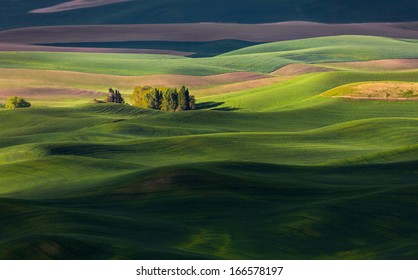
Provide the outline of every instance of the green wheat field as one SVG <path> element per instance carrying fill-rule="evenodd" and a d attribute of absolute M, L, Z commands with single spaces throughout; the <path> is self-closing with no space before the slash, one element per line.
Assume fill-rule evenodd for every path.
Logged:
<path fill-rule="evenodd" d="M 414 92 L 402 99 L 403 91 L 381 98 L 373 98 L 361 92 L 355 98 L 351 96 L 357 85 L 387 82 L 406 89 L 418 82 L 418 65 L 406 67 L 407 62 L 418 57 L 418 41 L 371 36 L 349 36 L 324 37 L 259 44 L 208 57 L 183 57 L 170 55 L 11 51 L 0 52 L 0 154 L 0 259 L 418 259 L 418 105 Z M 185 84 L 197 98 L 197 109 L 193 111 L 167 112 L 135 107 L 128 104 L 94 104 L 90 95 L 76 94 L 60 95 L 38 94 L 47 87 L 56 91 L 85 90 L 98 93 L 97 98 L 104 98 L 109 87 L 118 87 L 128 103 L 134 85 L 145 85 L 148 78 L 157 86 Z M 7 110 L 4 105 L 11 89 L 16 90 L 32 103 L 32 107 Z M 228 80 L 233 73 L 257 75 L 252 81 Z M 381 67 L 380 61 L 386 61 L 389 66 Z"/>

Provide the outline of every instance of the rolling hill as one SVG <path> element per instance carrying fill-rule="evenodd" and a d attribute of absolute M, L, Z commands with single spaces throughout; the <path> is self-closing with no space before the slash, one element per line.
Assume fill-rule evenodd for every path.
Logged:
<path fill-rule="evenodd" d="M 373 60 L 408 58 L 416 58 L 418 54 L 417 41 L 413 40 L 404 40 L 367 36 L 333 36 L 326 37 L 287 41 L 254 46 L 227 53 L 210 58 L 186 58 L 177 56 L 134 54 L 97 54 L 93 56 L 85 53 L 67 53 L 29 52 L 0 52 L 0 63 L 3 68 L 18 68 L 73 71 L 82 72 L 121 75 L 179 74 L 200 76 L 211 75 L 233 72 L 247 72 L 270 73 L 286 65 L 296 63 L 320 63 L 366 61 Z"/>
<path fill-rule="evenodd" d="M 337 36 L 262 44 L 208 58 L 189 58 L 159 55 L 0 52 L 0 62 L 4 79 L 0 81 L 0 97 L 14 90 L 28 93 L 34 108 L 10 110 L 0 109 L 0 197 L 1 213 L 0 258 L 7 259 L 417 259 L 416 172 L 418 156 L 417 135 L 417 102 L 410 100 L 361 100 L 331 97 L 333 92 L 339 92 L 355 83 L 383 83 L 388 80 L 415 86 L 418 80 L 416 41 L 364 36 Z M 147 83 L 175 86 L 190 82 L 192 92 L 198 94 L 198 111 L 164 112 L 114 104 L 87 104 L 91 98 L 100 98 L 107 87 L 116 84 L 128 100 L 132 85 Z"/>
<path fill-rule="evenodd" d="M 0 29 L 0 259 L 328 259 L 418 259 L 417 181 L 418 157 L 418 2 L 409 0 L 325 1 L 307 0 L 213 0 L 107 0 L 87 1 L 48 0 L 44 1 L 0 0 L 2 15 Z M 118 88 L 128 104 L 134 85 L 160 87 L 179 87 L 185 84 L 197 99 L 197 110 L 170 112 L 102 102 L 109 87 Z M 5 109 L 6 98 L 14 95 L 22 96 L 33 104 L 31 108 Z"/>

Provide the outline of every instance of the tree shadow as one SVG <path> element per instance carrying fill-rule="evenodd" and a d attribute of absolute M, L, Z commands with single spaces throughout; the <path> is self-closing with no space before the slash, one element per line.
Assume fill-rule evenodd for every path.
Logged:
<path fill-rule="evenodd" d="M 211 110 L 220 111 L 235 111 L 239 110 L 239 108 L 229 107 L 225 107 L 221 108 L 215 108 Z"/>
<path fill-rule="evenodd" d="M 207 109 L 209 109 L 217 107 L 225 103 L 223 102 L 204 102 L 196 104 L 196 110 Z"/>
<path fill-rule="evenodd" d="M 239 108 L 229 107 L 215 108 L 224 104 L 226 102 L 204 102 L 196 104 L 196 110 L 209 109 L 219 111 L 234 111 L 239 110 Z"/>

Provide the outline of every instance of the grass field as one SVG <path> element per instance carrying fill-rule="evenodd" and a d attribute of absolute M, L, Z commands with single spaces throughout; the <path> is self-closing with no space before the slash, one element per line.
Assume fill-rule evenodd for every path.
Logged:
<path fill-rule="evenodd" d="M 200 76 L 211 75 L 240 71 L 266 73 L 270 73 L 286 65 L 293 63 L 322 63 L 363 61 L 387 59 L 414 58 L 418 57 L 418 50 L 416 40 L 397 40 L 380 37 L 364 36 L 335 36 L 331 37 L 316 38 L 257 45 L 210 58 L 202 58 L 194 59 L 175 56 L 136 54 L 98 54 L 94 55 L 83 53 L 16 52 L 0 52 L 0 64 L 2 68 L 15 68 L 74 71 L 79 72 L 120 75 L 129 75 L 176 74 Z"/>
<path fill-rule="evenodd" d="M 198 110 L 170 113 L 113 104 L 88 104 L 89 96 L 69 96 L 65 99 L 40 94 L 30 109 L 0 110 L 0 249 L 1 259 L 416 259 L 418 255 L 417 181 L 418 155 L 418 103 L 412 100 L 364 100 L 333 98 L 331 93 L 354 84 L 391 83 L 411 84 L 418 82 L 418 69 L 397 67 L 390 69 L 369 69 L 344 66 L 338 62 L 418 58 L 416 42 L 374 37 L 341 36 L 258 45 L 211 58 L 186 58 L 150 55 L 22 53 L 0 52 L 0 63 L 4 75 L 0 80 L 0 92 L 3 96 L 17 84 L 21 89 L 46 87 L 100 91 L 110 82 L 121 87 L 126 98 L 133 83 L 149 79 L 156 83 L 167 79 L 173 85 L 190 80 L 198 94 Z M 305 73 L 287 76 L 271 73 L 281 67 L 295 62 L 313 66 Z M 318 71 L 322 67 L 328 68 L 328 72 Z M 223 73 L 227 76 L 208 76 Z"/>

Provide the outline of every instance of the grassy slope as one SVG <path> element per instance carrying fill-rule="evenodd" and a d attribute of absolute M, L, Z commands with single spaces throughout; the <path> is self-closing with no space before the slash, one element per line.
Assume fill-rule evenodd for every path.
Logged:
<path fill-rule="evenodd" d="M 302 51 L 303 52 L 310 49 L 327 51 L 326 53 L 331 54 L 335 51 L 341 50 L 341 56 L 345 55 L 347 56 L 352 55 L 353 52 L 358 50 L 363 53 L 368 53 L 375 50 L 377 56 L 378 55 L 398 53 L 399 48 L 406 48 L 406 51 L 411 51 L 418 42 L 417 40 L 401 40 L 397 39 L 373 36 L 342 35 L 340 36 L 332 36 L 306 39 L 294 40 L 269 43 L 244 48 L 224 54 L 222 55 L 225 56 L 243 54 L 249 54 L 251 55 L 259 53 L 292 52 L 294 53 Z M 378 49 L 376 45 L 381 46 Z"/>
<path fill-rule="evenodd" d="M 215 108 L 190 112 L 166 113 L 123 106 L 102 104 L 60 108 L 35 108 L 8 111 L 0 109 L 0 173 L 0 221 L 3 226 L 0 234 L 0 258 L 96 258 L 139 259 L 182 258 L 321 259 L 417 259 L 416 183 L 418 160 L 416 102 L 354 101 L 322 97 L 321 93 L 344 84 L 362 81 L 385 80 L 414 81 L 418 75 L 417 71 L 369 72 L 320 72 L 303 75 L 275 85 L 236 93 L 202 98 L 200 102 L 226 102 Z M 228 55 L 229 59 L 242 56 Z"/>
<path fill-rule="evenodd" d="M 193 75 L 210 75 L 238 71 L 244 71 L 270 73 L 285 65 L 292 63 L 315 63 L 361 61 L 396 58 L 413 58 L 418 57 L 418 50 L 416 41 L 407 41 L 367 36 L 335 36 L 258 45 L 211 58 L 203 58 L 195 59 L 172 56 L 152 55 L 112 54 L 100 54 L 96 55 L 77 53 L 4 52 L 0 53 L 0 67 L 7 68 L 50 69 L 83 72 L 122 75 L 178 74 Z"/>
<path fill-rule="evenodd" d="M 412 83 L 410 82 L 391 81 L 377 82 L 358 82 L 349 84 L 345 84 L 327 91 L 322 94 L 323 96 L 332 97 L 340 97 L 363 98 L 369 98 L 373 99 L 377 98 L 382 99 L 404 99 L 406 98 L 413 99 L 417 97 L 416 94 L 418 86 L 414 79 L 411 79 Z"/>
<path fill-rule="evenodd" d="M 412 82 L 417 81 L 418 71 L 381 72 L 334 72 L 306 74 L 281 83 L 279 87 L 275 85 L 228 94 L 216 97 L 216 102 L 224 102 L 220 108 L 232 108 L 255 111 L 268 111 L 273 112 L 279 109 L 282 110 L 312 108 L 318 106 L 322 107 L 326 103 L 323 98 L 319 94 L 332 88 L 350 83 L 366 81 L 407 81 Z M 202 99 L 205 101 L 213 100 L 214 97 L 209 96 Z"/>
<path fill-rule="evenodd" d="M 370 0 L 364 3 L 353 0 L 342 1 L 328 0 L 319 1 L 313 0 L 260 0 L 256 2 L 248 0 L 232 0 L 228 1 L 214 0 L 209 2 L 198 0 L 139 0 L 88 9 L 83 9 L 51 14 L 28 14 L 27 12 L 33 9 L 50 6 L 65 1 L 61 0 L 46 0 L 41 3 L 34 1 L 14 0 L 12 6 L 5 0 L 0 3 L 2 9 L 7 16 L 1 22 L 0 29 L 7 29 L 24 26 L 74 24 L 91 24 L 116 23 L 120 24 L 133 23 L 167 23 L 190 22 L 237 22 L 241 23 L 274 22 L 294 20 L 325 22 L 384 22 L 411 21 L 418 20 L 417 16 L 418 6 L 414 1 L 406 0 L 400 0 L 396 2 L 389 0 Z"/>
<path fill-rule="evenodd" d="M 9 224 L 4 231 L 0 253 L 3 258 L 415 258 L 417 223 L 412 215 L 417 206 L 410 200 L 415 194 L 415 161 L 418 155 L 416 143 L 416 103 L 355 102 L 324 99 L 322 107 L 264 113 L 209 111 L 173 114 L 152 112 L 116 106 L 99 105 L 61 109 L 31 109 L 23 111 L 2 111 L 1 184 L 2 224 Z"/>

